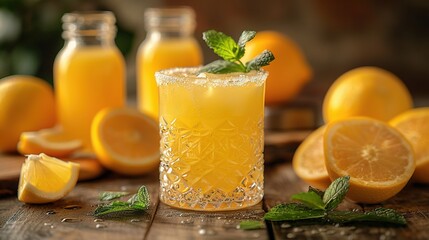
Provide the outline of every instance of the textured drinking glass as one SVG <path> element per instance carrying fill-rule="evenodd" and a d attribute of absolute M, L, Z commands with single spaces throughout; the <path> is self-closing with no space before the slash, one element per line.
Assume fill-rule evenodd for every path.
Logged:
<path fill-rule="evenodd" d="M 218 211 L 238 209 L 254 205 L 261 201 L 263 196 L 263 171 L 264 165 L 263 154 L 264 98 L 265 80 L 268 74 L 264 71 L 253 71 L 249 73 L 212 74 L 205 73 L 196 75 L 198 68 L 176 68 L 157 72 L 155 76 L 159 90 L 160 111 L 159 116 L 161 137 L 160 198 L 162 202 L 175 207 L 194 210 L 207 211 Z"/>

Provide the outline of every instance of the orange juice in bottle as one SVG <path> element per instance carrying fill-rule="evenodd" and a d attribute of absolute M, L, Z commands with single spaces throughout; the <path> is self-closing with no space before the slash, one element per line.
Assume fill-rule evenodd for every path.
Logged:
<path fill-rule="evenodd" d="M 54 82 L 57 101 L 59 122 L 62 126 L 65 133 L 71 137 L 81 139 L 87 149 L 91 149 L 90 128 L 93 118 L 98 111 L 106 107 L 117 107 L 125 105 L 125 63 L 123 57 L 113 41 L 116 33 L 115 18 L 111 12 L 93 12 L 91 13 L 68 13 L 63 16 L 63 22 L 65 45 L 56 58 L 54 65 Z"/>
<path fill-rule="evenodd" d="M 195 25 L 195 15 L 193 9 L 186 7 L 179 8 L 154 8 L 146 10 L 145 15 L 145 26 L 147 30 L 147 35 L 145 40 L 141 45 L 137 54 L 137 86 L 138 106 L 139 110 L 157 119 L 159 106 L 158 99 L 158 91 L 155 79 L 155 72 L 165 68 L 197 66 L 202 64 L 202 53 L 199 45 L 193 36 Z"/>

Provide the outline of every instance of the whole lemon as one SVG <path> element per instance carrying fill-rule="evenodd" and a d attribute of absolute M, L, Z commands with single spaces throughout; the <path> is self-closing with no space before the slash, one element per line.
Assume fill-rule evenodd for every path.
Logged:
<path fill-rule="evenodd" d="M 16 75 L 0 79 L 0 152 L 7 152 L 16 151 L 17 144 L 21 133 L 25 131 L 33 131 L 45 128 L 53 127 L 56 121 L 56 116 L 54 94 L 50 85 L 43 80 L 32 76 Z"/>
<path fill-rule="evenodd" d="M 265 101 L 267 105 L 271 105 L 286 102 L 294 98 L 299 93 L 302 88 L 312 77 L 312 70 L 305 58 L 299 46 L 291 39 L 287 36 L 277 31 L 261 31 L 256 34 L 255 38 L 250 41 L 246 44 L 245 56 L 241 59 L 246 62 L 252 59 L 266 49 L 270 50 L 275 55 L 275 60 L 267 66 L 262 68 L 270 73 L 266 81 L 266 90 Z"/>
<path fill-rule="evenodd" d="M 323 105 L 323 116 L 326 123 L 336 120 L 343 119 L 354 116 L 364 116 L 374 118 L 383 121 L 388 121 L 392 118 L 400 113 L 413 107 L 413 101 L 410 93 L 401 80 L 393 74 L 381 68 L 368 66 L 356 68 L 347 72 L 342 75 L 332 84 L 324 98 Z"/>

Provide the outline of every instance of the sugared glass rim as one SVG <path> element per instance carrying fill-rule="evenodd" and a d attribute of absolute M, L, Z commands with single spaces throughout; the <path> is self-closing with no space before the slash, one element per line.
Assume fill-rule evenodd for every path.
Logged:
<path fill-rule="evenodd" d="M 201 67 L 185 67 L 181 68 L 173 68 L 161 70 L 156 72 L 155 75 L 156 81 L 158 86 L 173 84 L 188 85 L 192 84 L 193 85 L 224 86 L 239 86 L 244 85 L 249 83 L 253 83 L 259 85 L 264 84 L 266 79 L 268 75 L 268 72 L 263 70 L 254 70 L 247 73 L 242 72 L 238 72 L 223 74 L 218 74 L 204 73 L 197 75 L 196 74 Z"/>

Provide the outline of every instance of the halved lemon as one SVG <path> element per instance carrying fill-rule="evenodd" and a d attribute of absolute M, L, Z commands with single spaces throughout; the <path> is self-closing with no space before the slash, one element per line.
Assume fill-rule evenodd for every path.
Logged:
<path fill-rule="evenodd" d="M 350 177 L 350 189 L 347 195 L 352 200 L 363 203 L 379 203 L 392 197 L 398 193 L 407 183 L 411 177 L 415 169 L 415 160 L 413 151 L 411 145 L 400 132 L 387 124 L 378 120 L 367 118 L 351 118 L 334 122 L 328 125 L 324 135 L 325 162 L 328 173 L 332 180 L 339 177 L 349 175 Z"/>
<path fill-rule="evenodd" d="M 102 165 L 111 170 L 126 175 L 137 175 L 153 171 L 159 164 L 160 152 L 159 154 L 160 139 L 157 122 L 148 116 L 141 113 L 137 110 L 128 108 L 108 108 L 98 112 L 93 121 L 91 129 L 91 135 L 93 148 Z"/>
<path fill-rule="evenodd" d="M 46 203 L 55 201 L 60 199 L 67 195 L 74 187 L 78 179 L 79 171 L 79 164 L 67 162 L 42 154 L 36 155 L 28 155 L 21 169 L 18 191 L 18 200 L 27 203 Z"/>
<path fill-rule="evenodd" d="M 44 129 L 39 131 L 31 132 L 23 132 L 20 136 L 17 148 L 20 153 L 24 155 L 45 153 L 46 154 L 53 157 L 65 157 L 70 155 L 74 152 L 82 147 L 82 141 L 77 139 L 73 139 L 69 137 L 63 133 L 60 127 L 54 127 L 56 128 Z"/>
<path fill-rule="evenodd" d="M 327 188 L 331 182 L 327 171 L 325 165 L 325 158 L 323 144 L 323 137 L 326 126 L 325 125 L 320 127 L 311 133 L 300 145 L 296 151 L 293 158 L 292 163 L 293 168 L 296 174 L 302 179 L 312 186 L 323 189 Z"/>
<path fill-rule="evenodd" d="M 392 119 L 389 123 L 402 133 L 409 141 L 414 149 L 416 161 L 416 168 L 413 176 L 413 180 L 420 183 L 429 183 L 429 107 L 424 108 L 416 108 L 405 112 Z"/>

